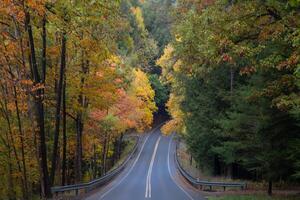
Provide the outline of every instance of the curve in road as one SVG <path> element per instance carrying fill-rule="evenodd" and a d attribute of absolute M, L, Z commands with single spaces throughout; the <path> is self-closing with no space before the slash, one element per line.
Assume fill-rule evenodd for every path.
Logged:
<path fill-rule="evenodd" d="M 157 200 L 204 200 L 204 198 L 193 188 L 185 183 L 178 174 L 176 169 L 174 157 L 175 146 L 173 143 L 172 136 L 165 136 L 161 134 L 160 130 L 156 128 L 150 133 L 146 135 L 144 141 L 136 158 L 131 165 L 128 165 L 127 169 L 114 180 L 111 183 L 90 195 L 85 199 L 90 200 L 138 200 L 142 199 Z"/>

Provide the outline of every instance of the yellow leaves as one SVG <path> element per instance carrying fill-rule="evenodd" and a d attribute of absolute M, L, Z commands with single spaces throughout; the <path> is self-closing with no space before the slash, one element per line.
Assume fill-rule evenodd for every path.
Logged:
<path fill-rule="evenodd" d="M 174 79 L 172 72 L 174 70 L 178 72 L 179 70 L 180 72 L 181 62 L 181 61 L 176 59 L 174 56 L 174 50 L 173 46 L 169 44 L 169 46 L 168 44 L 164 50 L 164 53 L 156 63 L 158 65 L 162 68 L 162 77 L 164 77 L 165 78 L 167 82 L 172 82 Z"/>
<path fill-rule="evenodd" d="M 182 37 L 178 34 L 176 34 L 175 37 L 176 42 L 182 42 Z"/>
<path fill-rule="evenodd" d="M 165 47 L 163 55 L 160 58 L 156 63 L 158 65 L 162 67 L 163 68 L 165 68 L 169 66 L 170 65 L 170 61 L 173 57 L 173 55 L 174 49 L 172 45 L 169 44 Z"/>
<path fill-rule="evenodd" d="M 139 7 L 133 7 L 132 6 L 131 11 L 134 15 L 139 29 L 141 30 L 145 30 L 144 20 L 141 8 Z"/>
<path fill-rule="evenodd" d="M 176 62 L 173 66 L 173 68 L 174 72 L 178 72 L 182 71 L 182 62 L 183 61 L 180 60 L 176 61 Z"/>
<path fill-rule="evenodd" d="M 80 41 L 81 48 L 82 47 L 85 49 L 93 49 L 91 48 L 95 47 L 96 44 L 95 41 L 90 38 L 86 38 L 88 37 L 85 38 Z"/>
<path fill-rule="evenodd" d="M 294 107 L 294 106 L 299 105 L 300 101 L 296 94 L 293 94 L 288 96 L 286 95 L 282 95 L 272 100 L 272 106 L 273 106 L 280 110 L 285 112 L 288 111 Z"/>
<path fill-rule="evenodd" d="M 166 135 L 171 134 L 174 132 L 180 133 L 180 131 L 182 128 L 183 124 L 182 120 L 178 119 L 172 119 L 166 123 L 161 129 L 162 133 Z"/>
<path fill-rule="evenodd" d="M 131 86 L 132 90 L 131 88 L 132 93 L 144 102 L 148 104 L 147 107 L 152 111 L 156 111 L 156 106 L 154 102 L 154 98 L 155 94 L 154 90 L 152 88 L 148 78 L 146 74 L 139 69 L 135 70 L 133 70 L 134 75 L 134 79 Z"/>
<path fill-rule="evenodd" d="M 137 120 L 137 130 L 141 132 L 142 131 L 146 128 L 150 127 L 152 123 L 153 119 L 153 114 L 157 109 L 157 108 L 154 101 L 155 92 L 154 91 L 151 87 L 151 85 L 146 74 L 140 70 L 138 68 L 137 70 L 133 70 L 133 73 L 134 77 L 130 88 L 129 95 L 136 99 L 136 113 L 139 117 Z"/>
<path fill-rule="evenodd" d="M 165 124 L 161 129 L 161 131 L 165 134 L 169 134 L 173 132 L 182 133 L 183 133 L 184 126 L 183 119 L 184 115 L 180 108 L 180 103 L 182 102 L 182 98 L 184 97 L 178 96 L 177 96 L 173 93 L 172 92 L 166 106 L 169 113 L 172 117 L 172 119 Z"/>

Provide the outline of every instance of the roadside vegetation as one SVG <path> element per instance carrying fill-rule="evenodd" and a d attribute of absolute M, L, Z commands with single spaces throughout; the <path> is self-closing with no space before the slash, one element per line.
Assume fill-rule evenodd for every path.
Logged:
<path fill-rule="evenodd" d="M 136 137 L 130 137 L 125 140 L 124 139 L 124 143 L 123 146 L 124 144 L 123 150 L 119 156 L 118 160 L 115 162 L 113 167 L 109 169 L 109 171 L 108 172 L 113 170 L 122 164 L 128 157 L 131 153 L 138 141 Z"/>
<path fill-rule="evenodd" d="M 127 155 L 132 142 L 125 146 L 124 135 L 136 131 L 141 133 L 150 128 L 153 122 L 154 113 L 163 112 L 168 96 L 168 89 L 159 81 L 160 68 L 155 65 L 155 61 L 162 53 L 165 45 L 170 38 L 169 27 L 165 22 L 168 17 L 169 2 L 160 1 L 146 2 L 132 0 L 112 1 L 102 0 L 74 1 L 56 0 L 5 0 L 0 2 L 0 177 L 0 199 L 14 200 L 19 199 L 47 198 L 51 196 L 50 187 L 85 182 L 99 177 L 106 173 Z M 162 11 L 161 18 L 156 14 Z"/>
<path fill-rule="evenodd" d="M 176 132 L 181 133 L 186 142 L 188 149 L 200 169 L 214 176 L 225 177 L 236 179 L 244 179 L 256 182 L 268 182 L 266 190 L 271 196 L 273 187 L 275 182 L 284 182 L 291 186 L 299 184 L 300 172 L 300 129 L 299 125 L 300 115 L 300 70 L 300 28 L 299 1 L 289 0 L 276 0 L 264 1 L 260 0 L 242 1 L 220 0 L 198 1 L 180 0 L 176 3 L 172 33 L 172 39 L 157 62 L 162 67 L 162 79 L 171 86 L 171 92 L 169 100 L 166 105 L 172 119 L 161 130 L 166 133 Z"/>
<path fill-rule="evenodd" d="M 271 196 L 273 187 L 280 183 L 286 184 L 286 189 L 299 185 L 300 179 L 300 0 L 106 0 L 71 1 L 67 0 L 2 0 L 0 6 L 0 199 L 14 200 L 18 199 L 51 198 L 51 187 L 79 183 L 100 177 L 124 158 L 132 144 L 124 145 L 124 135 L 135 131 L 141 133 L 151 128 L 155 116 L 168 115 L 172 118 L 161 128 L 164 133 L 178 132 L 186 143 L 185 150 L 189 156 L 182 158 L 186 165 L 191 161 L 191 170 L 196 167 L 195 176 L 201 178 L 207 176 L 250 181 L 258 184 L 267 185 L 266 189 Z"/>
<path fill-rule="evenodd" d="M 247 196 L 249 198 L 253 195 L 259 195 L 265 198 L 265 195 L 263 195 L 268 188 L 268 182 L 263 180 L 259 180 L 243 179 L 233 178 L 230 176 L 215 175 L 211 173 L 210 169 L 201 168 L 199 164 L 195 160 L 192 155 L 187 148 L 187 146 L 184 140 L 180 140 L 178 144 L 177 154 L 178 160 L 182 168 L 190 175 L 194 178 L 202 181 L 223 182 L 228 183 L 233 182 L 237 183 L 238 182 L 246 182 L 247 186 L 243 191 L 238 187 L 228 187 L 224 192 L 224 188 L 222 187 L 215 186 L 210 189 L 210 187 L 203 187 L 200 189 L 204 195 L 213 196 L 218 196 L 237 195 L 237 196 L 242 194 Z M 286 181 L 275 181 L 273 184 L 273 192 L 275 196 L 279 195 L 289 199 L 290 198 L 300 197 L 300 184 L 298 183 L 291 184 L 290 182 Z"/>

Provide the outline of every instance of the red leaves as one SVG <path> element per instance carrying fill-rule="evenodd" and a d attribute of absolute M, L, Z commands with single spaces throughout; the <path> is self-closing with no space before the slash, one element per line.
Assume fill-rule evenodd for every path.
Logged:
<path fill-rule="evenodd" d="M 227 54 L 223 54 L 222 56 L 222 60 L 225 62 L 232 63 L 233 61 L 232 57 L 231 56 Z"/>

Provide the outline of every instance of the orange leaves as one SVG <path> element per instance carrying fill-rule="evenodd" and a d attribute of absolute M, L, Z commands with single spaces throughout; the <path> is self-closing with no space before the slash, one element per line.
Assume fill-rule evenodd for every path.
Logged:
<path fill-rule="evenodd" d="M 240 70 L 240 75 L 250 75 L 256 72 L 256 68 L 253 66 L 250 66 L 242 68 Z"/>
<path fill-rule="evenodd" d="M 296 86 L 295 83 L 295 78 L 293 75 L 289 75 L 287 74 L 280 77 L 276 80 L 269 83 L 267 87 L 261 91 L 259 96 L 262 96 L 270 98 L 276 98 L 282 95 L 290 93 L 294 91 Z"/>
<path fill-rule="evenodd" d="M 33 85 L 33 84 L 32 80 L 28 79 L 22 79 L 24 80 L 20 80 L 20 84 L 24 85 L 25 86 L 29 86 Z"/>
<path fill-rule="evenodd" d="M 277 66 L 277 68 L 278 70 L 291 69 L 295 68 L 299 62 L 299 55 L 295 54 L 292 54 L 287 60 L 280 62 Z"/>
<path fill-rule="evenodd" d="M 54 60 L 55 59 L 60 55 L 60 46 L 56 45 L 55 46 L 51 46 L 47 48 L 47 56 L 52 59 Z"/>
<path fill-rule="evenodd" d="M 99 121 L 103 120 L 107 113 L 106 111 L 102 110 L 94 109 L 96 110 L 91 111 L 90 116 L 92 119 Z"/>
<path fill-rule="evenodd" d="M 134 77 L 132 81 L 131 85 L 128 91 L 119 86 L 123 84 L 123 79 L 120 77 L 114 79 L 112 83 L 116 85 L 116 89 L 109 91 L 106 93 L 101 92 L 102 95 L 107 95 L 109 96 L 104 96 L 103 100 L 109 101 L 106 108 L 96 107 L 93 108 L 89 116 L 94 122 L 98 122 L 97 127 L 101 129 L 101 123 L 105 121 L 110 116 L 114 116 L 113 127 L 116 132 L 123 132 L 128 129 L 134 128 L 141 132 L 152 124 L 153 117 L 153 113 L 156 109 L 154 101 L 154 92 L 150 85 L 150 83 L 145 73 L 139 70 L 133 70 Z M 101 77 L 105 77 L 102 74 Z"/>
<path fill-rule="evenodd" d="M 1 0 L 0 7 L 0 15 L 6 16 L 10 16 L 12 17 L 19 22 L 23 22 L 25 17 L 24 11 L 22 5 L 15 1 L 11 0 Z"/>
<path fill-rule="evenodd" d="M 259 40 L 264 41 L 262 40 L 274 39 L 280 36 L 285 30 L 284 24 L 280 23 L 275 23 L 273 24 L 269 24 L 263 27 L 263 28 L 259 35 Z"/>
<path fill-rule="evenodd" d="M 38 13 L 38 15 L 43 16 L 45 12 L 45 5 L 46 1 L 44 0 L 27 0 L 26 2 L 25 0 L 25 5 L 26 5 L 32 10 Z"/>
<path fill-rule="evenodd" d="M 45 88 L 44 84 L 40 83 L 38 83 L 34 85 L 31 87 L 31 92 L 34 92 L 38 90 L 43 89 Z"/>

